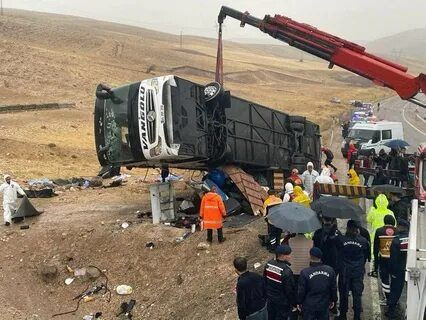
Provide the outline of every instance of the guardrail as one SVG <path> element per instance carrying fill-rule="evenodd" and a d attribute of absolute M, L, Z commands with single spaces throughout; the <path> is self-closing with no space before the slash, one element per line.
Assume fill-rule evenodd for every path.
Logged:
<path fill-rule="evenodd" d="M 424 233 L 424 229 L 425 217 L 423 213 L 419 214 L 419 204 L 417 199 L 412 201 L 412 212 L 409 236 L 406 271 L 407 291 L 407 298 L 406 319 L 413 320 L 423 320 L 424 318 L 426 303 L 426 258 L 422 257 L 422 253 L 426 252 L 426 247 Z M 425 246 L 424 248 L 419 248 L 419 246 Z"/>

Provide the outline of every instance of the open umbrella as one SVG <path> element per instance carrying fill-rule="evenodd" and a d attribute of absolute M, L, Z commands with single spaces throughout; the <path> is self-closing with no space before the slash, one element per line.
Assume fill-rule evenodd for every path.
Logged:
<path fill-rule="evenodd" d="M 384 144 L 384 145 L 392 149 L 404 148 L 405 147 L 409 146 L 409 144 L 405 141 L 400 139 L 397 139 L 389 141 L 385 143 Z"/>
<path fill-rule="evenodd" d="M 314 231 L 321 228 L 321 224 L 315 212 L 311 209 L 294 202 L 286 202 L 269 208 L 267 217 L 269 222 L 276 227 L 288 232 L 295 233 L 305 233 Z"/>
<path fill-rule="evenodd" d="M 376 185 L 371 187 L 371 190 L 375 193 L 382 193 L 386 194 L 393 193 L 398 194 L 405 195 L 405 191 L 403 188 L 393 185 L 386 184 L 384 185 Z"/>
<path fill-rule="evenodd" d="M 335 196 L 328 196 L 326 197 L 322 197 L 312 203 L 311 208 L 317 213 L 329 218 L 352 219 L 359 220 L 362 214 L 363 214 L 363 210 L 359 206 L 355 204 L 349 199 Z"/>

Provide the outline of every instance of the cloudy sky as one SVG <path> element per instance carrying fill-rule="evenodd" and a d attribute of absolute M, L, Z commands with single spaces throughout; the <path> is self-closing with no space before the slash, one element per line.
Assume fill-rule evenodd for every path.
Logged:
<path fill-rule="evenodd" d="M 165 32 L 191 34 L 212 37 L 216 36 L 216 19 L 221 5 L 226 5 L 242 11 L 248 11 L 252 14 L 262 18 L 266 14 L 279 14 L 288 16 L 297 21 L 308 23 L 326 31 L 353 41 L 367 41 L 394 34 L 406 30 L 418 28 L 426 28 L 426 20 L 424 16 L 426 9 L 426 0 L 287 0 L 138 0 L 3 0 L 3 5 L 7 7 L 80 16 L 140 26 Z M 253 39 L 257 41 L 266 38 L 260 32 L 250 27 L 241 30 L 237 21 L 229 19 L 225 22 L 224 39 Z"/>

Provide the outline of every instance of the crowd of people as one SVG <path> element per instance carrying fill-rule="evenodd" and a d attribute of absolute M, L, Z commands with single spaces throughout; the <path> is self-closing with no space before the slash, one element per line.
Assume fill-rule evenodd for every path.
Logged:
<path fill-rule="evenodd" d="M 367 222 L 370 232 L 362 226 L 361 221 L 348 220 L 344 234 L 339 229 L 337 219 L 320 216 L 322 227 L 310 234 L 290 234 L 267 222 L 268 235 L 261 238 L 270 252 L 275 254 L 275 258 L 267 262 L 262 275 L 247 270 L 247 260 L 243 257 L 234 258 L 234 266 L 239 276 L 237 283 L 237 298 L 238 314 L 240 319 L 267 319 L 271 320 L 286 319 L 329 319 L 332 314 L 337 319 L 343 320 L 348 318 L 349 297 L 352 297 L 353 319 L 362 319 L 363 306 L 362 301 L 367 262 L 372 262 L 368 276 L 379 278 L 381 283 L 381 305 L 386 307 L 386 316 L 390 319 L 396 318 L 398 302 L 403 291 L 409 229 L 410 201 L 398 193 L 390 193 L 390 199 L 384 194 L 378 195 L 367 215 Z M 296 202 L 304 206 L 310 207 L 314 194 L 314 182 L 327 183 L 334 183 L 333 175 L 336 170 L 332 164 L 333 154 L 326 153 L 327 161 L 319 174 L 309 162 L 306 170 L 300 175 L 295 168 L 286 182 L 284 192 L 280 194 L 270 189 L 264 206 L 266 217 L 270 207 L 285 202 Z M 361 180 L 351 166 L 347 174 L 347 183 L 351 185 L 361 185 Z"/>
<path fill-rule="evenodd" d="M 375 169 L 375 173 L 373 177 L 372 185 L 381 185 L 390 183 L 394 185 L 402 186 L 406 187 L 409 183 L 409 159 L 406 155 L 406 148 L 392 149 L 388 153 L 382 148 L 377 155 L 375 149 L 373 149 L 366 155 L 360 155 L 354 143 L 350 142 L 347 154 L 347 162 L 350 170 L 354 167 L 356 160 L 360 160 L 363 168 L 370 169 Z M 393 170 L 395 175 L 389 176 L 384 175 L 384 170 Z M 369 183 L 369 179 L 365 179 L 365 184 Z"/>

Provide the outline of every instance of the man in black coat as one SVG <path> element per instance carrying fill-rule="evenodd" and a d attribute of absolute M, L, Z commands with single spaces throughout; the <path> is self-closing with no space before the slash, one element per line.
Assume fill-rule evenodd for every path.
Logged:
<path fill-rule="evenodd" d="M 391 202 L 389 206 L 389 210 L 391 210 L 394 214 L 396 219 L 403 219 L 408 221 L 409 220 L 409 216 L 411 212 L 411 199 L 408 197 L 402 197 L 402 195 L 398 193 L 391 193 Z"/>
<path fill-rule="evenodd" d="M 375 169 L 375 175 L 372 184 L 373 186 L 378 185 L 382 185 L 389 184 L 390 180 L 389 178 L 384 175 L 383 169 L 381 166 L 377 166 Z"/>
<path fill-rule="evenodd" d="M 237 294 L 237 301 L 238 315 L 240 320 L 267 320 L 266 297 L 266 290 L 264 278 L 256 273 L 247 270 L 247 260 L 242 257 L 235 258 L 233 263 L 237 273 L 239 275 L 236 288 Z"/>
<path fill-rule="evenodd" d="M 351 291 L 353 298 L 354 320 L 361 320 L 362 304 L 362 295 L 364 287 L 363 280 L 365 272 L 365 264 L 371 254 L 370 246 L 365 238 L 359 235 L 359 227 L 357 222 L 353 220 L 349 220 L 347 224 L 347 230 L 345 236 L 340 236 L 338 244 L 340 261 L 341 261 L 341 277 L 344 284 L 339 288 L 340 298 L 340 303 L 339 307 L 340 313 L 338 320 L 347 320 L 346 316 L 348 309 L 348 301 L 349 291 Z"/>
<path fill-rule="evenodd" d="M 389 306 L 388 311 L 386 314 L 391 319 L 396 316 L 396 307 L 404 287 L 405 283 L 405 273 L 406 269 L 407 255 L 409 235 L 409 224 L 406 220 L 402 219 L 398 219 L 397 224 L 397 233 L 392 242 L 390 250 L 390 263 L 391 281 L 389 298 L 388 305 Z"/>
<path fill-rule="evenodd" d="M 333 308 L 337 300 L 336 275 L 332 267 L 325 265 L 321 262 L 322 252 L 319 248 L 313 247 L 310 251 L 311 262 L 310 263 L 310 267 L 303 269 L 300 274 L 298 284 L 298 308 L 301 309 L 304 320 L 329 320 L 329 309 Z"/>
<path fill-rule="evenodd" d="M 293 306 L 296 302 L 296 291 L 294 278 L 291 268 L 290 270 L 291 248 L 287 245 L 279 245 L 276 249 L 276 258 L 269 261 L 266 265 L 264 271 L 264 278 L 266 283 L 268 320 L 287 320 L 290 315 Z"/>

